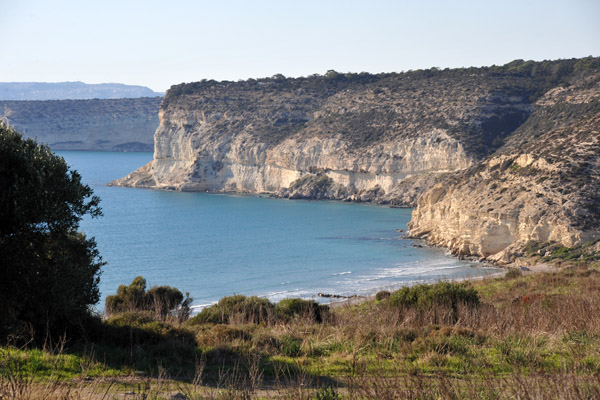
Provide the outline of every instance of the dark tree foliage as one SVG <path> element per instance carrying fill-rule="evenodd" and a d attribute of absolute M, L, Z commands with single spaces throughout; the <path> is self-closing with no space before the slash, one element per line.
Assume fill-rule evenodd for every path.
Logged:
<path fill-rule="evenodd" d="M 0 339 L 5 340 L 13 335 L 18 339 L 27 335 L 39 339 L 74 331 L 89 314 L 90 307 L 99 300 L 98 282 L 102 262 L 93 239 L 89 239 L 77 230 L 82 217 L 87 214 L 93 217 L 101 215 L 98 197 L 92 195 L 92 190 L 81 182 L 81 177 L 76 171 L 70 170 L 64 159 L 52 153 L 47 146 L 38 145 L 35 140 L 23 138 L 21 134 L 0 123 Z"/>

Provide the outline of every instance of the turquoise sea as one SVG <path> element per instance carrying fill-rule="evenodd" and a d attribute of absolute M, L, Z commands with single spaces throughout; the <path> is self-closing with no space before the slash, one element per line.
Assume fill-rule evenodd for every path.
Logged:
<path fill-rule="evenodd" d="M 256 196 L 177 192 L 105 186 L 108 182 L 124 176 L 152 159 L 152 153 L 56 152 L 82 175 L 83 179 L 102 200 L 103 218 L 82 220 L 81 228 L 89 236 L 94 236 L 106 265 L 101 276 L 102 299 L 98 308 L 102 310 L 105 296 L 115 293 L 120 284 L 129 283 L 138 275 L 144 276 L 150 285 L 171 285 L 191 294 L 195 306 L 201 307 L 218 301 L 221 297 L 236 294 L 265 296 L 274 301 L 289 297 L 317 298 L 319 292 L 344 295 L 359 294 L 372 294 L 381 289 L 391 289 L 418 282 L 479 276 L 494 273 L 497 269 L 451 258 L 443 249 L 416 247 L 417 242 L 404 238 L 396 229 L 406 230 L 412 209 L 396 209 L 380 206 L 324 201 L 309 201 L 274 199 Z"/>

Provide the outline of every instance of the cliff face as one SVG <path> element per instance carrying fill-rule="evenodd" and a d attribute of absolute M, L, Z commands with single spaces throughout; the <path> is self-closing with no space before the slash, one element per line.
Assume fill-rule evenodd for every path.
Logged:
<path fill-rule="evenodd" d="M 557 242 L 569 247 L 600 236 L 600 152 L 599 148 L 600 104 L 600 59 L 593 58 L 537 62 L 518 60 L 501 67 L 418 71 L 399 74 L 340 74 L 330 71 L 324 76 L 290 79 L 281 76 L 235 83 L 207 81 L 174 86 L 167 92 L 159 112 L 160 124 L 155 135 L 154 161 L 112 184 L 164 189 L 228 192 L 264 192 L 281 197 L 379 202 L 411 207 L 419 200 L 409 227 L 411 235 L 451 249 L 456 254 L 508 262 L 518 255 L 528 241 Z"/>
<path fill-rule="evenodd" d="M 37 138 L 39 142 L 47 144 L 54 150 L 134 151 L 153 151 L 153 135 L 158 125 L 158 111 L 161 100 L 160 96 L 151 98 L 76 100 L 37 101 L 0 101 L 0 119 L 23 133 L 28 137 Z"/>
<path fill-rule="evenodd" d="M 529 116 L 532 110 L 530 102 L 531 79 L 476 69 L 460 71 L 423 71 L 401 74 L 339 74 L 331 72 L 324 76 L 290 79 L 279 77 L 241 82 L 202 82 L 172 87 L 166 94 L 159 113 L 160 123 L 155 135 L 155 154 L 152 162 L 113 184 L 129 186 L 196 191 L 263 192 L 294 198 L 317 198 L 385 202 L 402 205 L 413 205 L 417 195 L 432 184 L 440 173 L 466 168 L 474 164 L 496 147 Z"/>
<path fill-rule="evenodd" d="M 535 103 L 534 112 L 524 124 L 512 134 L 503 147 L 478 165 L 454 175 L 443 183 L 436 186 L 421 198 L 413 214 L 410 230 L 412 236 L 427 239 L 433 243 L 450 248 L 455 254 L 483 256 L 501 262 L 509 262 L 520 255 L 527 241 L 545 242 L 552 241 L 570 247 L 600 236 L 600 72 L 574 74 L 563 84 L 548 91 Z"/>

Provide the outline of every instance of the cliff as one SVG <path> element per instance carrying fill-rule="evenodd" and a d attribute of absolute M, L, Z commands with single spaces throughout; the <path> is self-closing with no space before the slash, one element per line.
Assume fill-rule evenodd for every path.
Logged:
<path fill-rule="evenodd" d="M 206 81 L 172 87 L 166 94 L 159 113 L 160 124 L 155 135 L 154 161 L 113 184 L 128 186 L 197 191 L 266 193 L 293 198 L 320 198 L 380 202 L 412 206 L 418 194 L 431 185 L 439 174 L 469 167 L 502 144 L 503 139 L 527 119 L 533 108 L 529 98 L 534 88 L 534 79 L 502 73 L 494 70 L 473 68 L 461 70 L 433 70 L 396 74 L 339 74 L 330 70 L 326 75 L 292 79 L 279 76 L 271 78 L 238 82 L 222 82 Z M 433 178 L 422 179 L 423 173 Z"/>
<path fill-rule="evenodd" d="M 174 86 L 166 94 L 159 113 L 160 123 L 155 135 L 154 160 L 113 184 L 127 186 L 196 191 L 267 193 L 281 197 L 379 202 L 412 207 L 420 197 L 410 225 L 411 235 L 451 249 L 456 254 L 508 262 L 516 257 L 528 241 L 550 241 L 570 246 L 598 237 L 599 194 L 598 107 L 600 59 L 591 58 L 537 62 L 517 60 L 504 66 L 450 70 L 434 69 L 397 74 L 340 74 L 330 70 L 325 76 L 291 79 L 282 76 L 239 82 L 206 81 Z"/>
<path fill-rule="evenodd" d="M 54 150 L 134 151 L 153 151 L 153 136 L 158 124 L 158 112 L 161 97 L 148 98 L 116 99 L 33 101 L 0 101 L 0 119 L 27 136 L 35 138 L 40 142 L 48 145 Z"/>
<path fill-rule="evenodd" d="M 477 165 L 457 173 L 425 194 L 420 200 L 409 225 L 411 235 L 451 249 L 457 255 L 480 256 L 503 263 L 509 262 L 522 255 L 528 242 L 554 242 L 570 247 L 600 237 L 600 67 L 572 74 L 564 83 L 548 91 L 535 102 L 534 111 L 527 121 L 515 131 L 498 151 Z"/>

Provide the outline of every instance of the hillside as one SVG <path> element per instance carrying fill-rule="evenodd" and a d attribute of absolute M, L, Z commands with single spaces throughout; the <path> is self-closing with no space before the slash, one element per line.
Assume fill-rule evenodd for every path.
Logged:
<path fill-rule="evenodd" d="M 502 262 L 509 262 L 522 255 L 526 242 L 556 242 L 566 246 L 572 246 L 600 237 L 600 71 L 572 76 L 566 83 L 548 91 L 534 103 L 534 111 L 527 121 L 513 133 L 502 148 L 478 165 L 457 174 L 424 195 L 414 212 L 410 227 L 412 235 L 449 248 L 456 254 L 484 256 Z"/>
<path fill-rule="evenodd" d="M 0 101 L 0 120 L 23 132 L 28 137 L 37 138 L 39 142 L 47 144 L 54 150 L 134 151 L 153 151 L 153 136 L 158 124 L 158 110 L 161 100 L 160 96 L 152 98 L 73 100 L 26 101 Z"/>
<path fill-rule="evenodd" d="M 108 99 L 127 98 L 150 97 L 162 96 L 162 93 L 155 92 L 145 86 L 128 85 L 116 83 L 88 84 L 81 82 L 59 82 L 55 83 L 41 82 L 0 82 L 0 100 L 53 100 L 76 99 Z"/>

